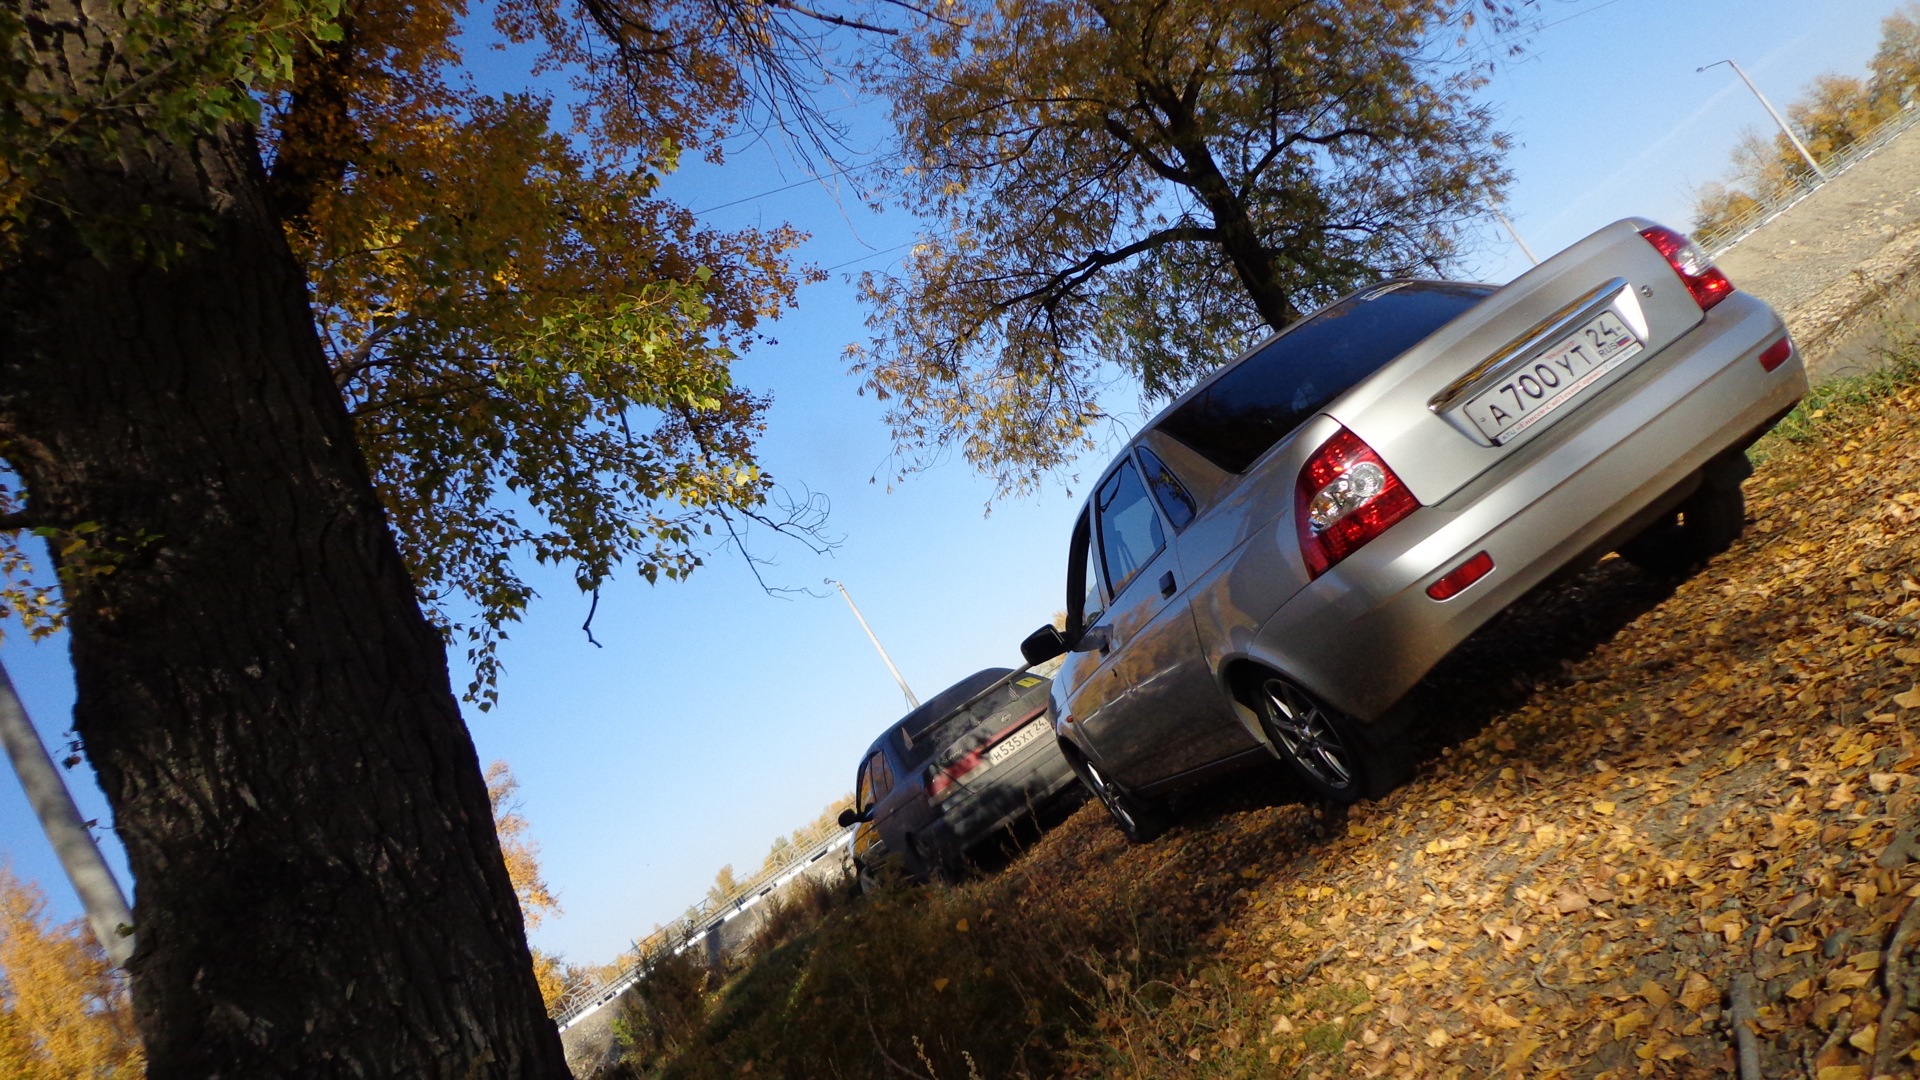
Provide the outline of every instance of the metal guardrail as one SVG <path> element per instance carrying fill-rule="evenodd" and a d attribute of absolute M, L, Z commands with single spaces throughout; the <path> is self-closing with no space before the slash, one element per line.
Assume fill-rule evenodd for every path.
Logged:
<path fill-rule="evenodd" d="M 1920 120 L 1920 107 L 1910 106 L 1884 122 L 1867 136 L 1841 152 L 1822 159 L 1820 163 L 1828 175 L 1826 180 L 1812 176 L 1758 203 L 1746 212 L 1711 230 L 1702 230 L 1696 236 L 1709 258 L 1715 258 L 1732 249 L 1754 232 L 1822 186 L 1880 150 Z"/>
<path fill-rule="evenodd" d="M 580 988 L 558 1002 L 551 1015 L 561 1033 L 617 998 L 643 978 L 650 963 L 661 956 L 678 954 L 700 942 L 729 920 L 749 910 L 851 840 L 852 828 L 834 833 L 773 870 L 764 873 L 724 897 L 702 899 L 665 928 L 657 931 L 633 945 L 634 962 L 616 975 L 595 986 Z"/>

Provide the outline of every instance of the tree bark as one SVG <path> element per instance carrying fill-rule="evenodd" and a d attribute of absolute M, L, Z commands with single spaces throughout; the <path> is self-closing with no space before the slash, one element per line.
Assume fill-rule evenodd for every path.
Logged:
<path fill-rule="evenodd" d="M 234 124 L 187 146 L 129 123 L 113 153 L 65 151 L 61 173 L 38 190 L 23 249 L 0 267 L 0 452 L 21 480 L 32 520 L 98 525 L 59 557 L 78 692 L 74 726 L 109 798 L 134 876 L 137 948 L 129 965 L 137 1019 L 153 1077 L 567 1077 L 561 1045 L 539 999 L 520 915 L 498 846 L 481 771 L 449 683 L 442 641 L 421 615 L 315 336 L 303 277 L 280 233 L 250 130 Z M 120 54 L 108 5 L 26 4 L 34 78 L 79 85 Z M 184 244 L 163 260 L 135 256 L 131 240 L 158 230 Z"/>

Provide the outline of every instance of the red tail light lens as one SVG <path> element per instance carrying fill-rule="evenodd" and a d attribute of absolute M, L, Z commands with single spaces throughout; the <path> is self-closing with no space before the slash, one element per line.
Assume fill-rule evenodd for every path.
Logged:
<path fill-rule="evenodd" d="M 1418 508 L 1419 503 L 1388 466 L 1364 441 L 1343 427 L 1314 452 L 1301 471 L 1296 485 L 1295 518 L 1302 553 L 1312 577 L 1317 577 Z"/>
<path fill-rule="evenodd" d="M 1734 285 L 1706 256 L 1702 250 L 1687 236 L 1664 226 L 1653 226 L 1640 232 L 1665 258 L 1684 283 L 1698 306 L 1705 312 L 1734 291 Z"/>
<path fill-rule="evenodd" d="M 1784 364 L 1791 354 L 1792 349 L 1790 338 L 1783 337 L 1760 354 L 1758 358 L 1761 365 L 1765 371 L 1772 372 Z"/>
<path fill-rule="evenodd" d="M 958 758 L 943 768 L 936 765 L 928 767 L 927 786 L 929 797 L 936 800 L 940 799 L 961 779 L 982 763 L 984 757 L 979 749 Z"/>

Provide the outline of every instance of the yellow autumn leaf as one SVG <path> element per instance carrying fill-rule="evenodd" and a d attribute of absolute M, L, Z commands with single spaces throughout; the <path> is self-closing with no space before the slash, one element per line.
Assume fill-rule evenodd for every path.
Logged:
<path fill-rule="evenodd" d="M 1894 703 L 1904 709 L 1920 709 L 1920 683 L 1916 685 L 1904 693 L 1897 695 L 1892 699 Z"/>
<path fill-rule="evenodd" d="M 1435 1028 L 1430 1031 L 1425 1040 L 1428 1046 L 1437 1049 L 1444 1047 L 1449 1042 L 1450 1036 L 1444 1028 Z"/>
<path fill-rule="evenodd" d="M 1540 1041 L 1530 1036 L 1522 1036 L 1513 1043 L 1506 1056 L 1504 1063 L 1506 1069 L 1513 1072 L 1524 1066 L 1538 1048 L 1542 1045 Z"/>
<path fill-rule="evenodd" d="M 936 977 L 932 983 L 933 989 L 937 992 L 943 991 L 950 983 L 950 979 L 945 977 Z"/>
<path fill-rule="evenodd" d="M 1719 998 L 1719 993 L 1706 977 L 1697 972 L 1689 974 L 1679 998 L 1682 1007 L 1690 1011 L 1698 1011 Z"/>
<path fill-rule="evenodd" d="M 1848 1039 L 1848 1043 L 1864 1054 L 1874 1054 L 1876 1049 L 1878 1024 L 1870 1023 L 1851 1034 Z"/>
<path fill-rule="evenodd" d="M 957 932 L 966 933 L 970 930 L 969 920 L 963 917 L 956 921 L 954 928 Z"/>
<path fill-rule="evenodd" d="M 1489 1003 L 1480 1012 L 1480 1017 L 1483 1023 L 1492 1028 L 1508 1030 L 1516 1029 L 1522 1026 L 1522 1022 L 1506 1012 L 1497 1003 Z"/>

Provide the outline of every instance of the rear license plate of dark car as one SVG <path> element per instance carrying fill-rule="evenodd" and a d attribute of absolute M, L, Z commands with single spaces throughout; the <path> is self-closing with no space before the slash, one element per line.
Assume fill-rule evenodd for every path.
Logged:
<path fill-rule="evenodd" d="M 1003 739 L 989 750 L 987 757 L 990 764 L 1000 764 L 1049 732 L 1049 725 L 1043 717 L 1030 723 Z"/>
<path fill-rule="evenodd" d="M 1531 360 L 1506 372 L 1495 384 L 1468 400 L 1464 413 L 1486 438 L 1497 446 L 1508 442 L 1577 398 L 1602 377 L 1642 351 L 1643 344 L 1614 312 L 1605 310 Z"/>

